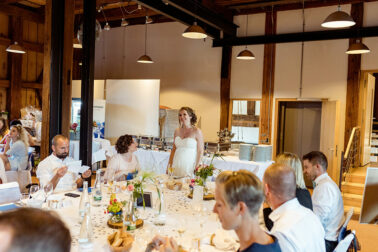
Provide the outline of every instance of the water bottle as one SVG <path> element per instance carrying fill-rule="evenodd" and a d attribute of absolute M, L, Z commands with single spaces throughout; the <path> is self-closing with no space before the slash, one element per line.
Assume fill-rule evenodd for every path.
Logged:
<path fill-rule="evenodd" d="M 92 194 L 93 194 L 93 205 L 96 206 L 101 206 L 102 194 L 101 176 L 100 170 L 99 169 L 96 173 L 96 178 L 93 190 L 94 190 Z"/>
<path fill-rule="evenodd" d="M 84 217 L 85 213 L 86 209 L 85 210 L 86 203 L 89 203 L 88 188 L 88 181 L 84 181 L 83 184 L 83 191 L 80 198 L 79 213 L 80 218 L 81 216 L 81 221 Z"/>
<path fill-rule="evenodd" d="M 92 227 L 90 211 L 90 204 L 88 201 L 85 205 L 85 211 L 82 223 L 81 225 L 79 238 L 78 240 L 80 244 L 82 244 L 91 243 L 92 241 L 93 228 Z"/>

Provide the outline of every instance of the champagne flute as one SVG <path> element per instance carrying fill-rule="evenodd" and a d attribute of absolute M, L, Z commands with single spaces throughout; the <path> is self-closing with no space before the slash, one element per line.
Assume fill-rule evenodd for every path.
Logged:
<path fill-rule="evenodd" d="M 35 197 L 39 190 L 39 185 L 33 185 L 30 187 L 29 194 L 30 198 L 35 198 Z"/>

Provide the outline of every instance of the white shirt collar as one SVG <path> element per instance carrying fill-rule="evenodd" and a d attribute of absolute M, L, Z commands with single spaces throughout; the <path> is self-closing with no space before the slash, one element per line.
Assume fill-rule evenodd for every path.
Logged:
<path fill-rule="evenodd" d="M 328 177 L 329 177 L 327 172 L 324 172 L 324 173 L 318 176 L 314 181 L 316 185 L 318 185 L 320 181 Z"/>
<path fill-rule="evenodd" d="M 275 222 L 279 219 L 282 214 L 288 210 L 297 208 L 299 206 L 299 202 L 298 202 L 297 198 L 293 198 L 293 199 L 287 201 L 280 206 L 274 210 L 273 211 L 269 216 L 270 219 L 274 222 Z"/>

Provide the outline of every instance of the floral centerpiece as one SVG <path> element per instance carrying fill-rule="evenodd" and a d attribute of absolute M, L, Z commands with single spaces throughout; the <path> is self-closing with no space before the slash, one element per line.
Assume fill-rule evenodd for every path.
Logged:
<path fill-rule="evenodd" d="M 205 193 L 207 191 L 206 186 L 206 181 L 208 177 L 213 176 L 215 171 L 217 171 L 218 170 L 214 167 L 213 162 L 214 158 L 219 157 L 223 160 L 223 154 L 219 153 L 214 153 L 211 160 L 209 165 L 201 165 L 197 167 L 196 168 L 194 172 L 196 177 L 196 178 L 191 180 L 190 188 L 191 187 L 192 189 L 194 185 L 198 185 L 203 186 L 205 190 L 204 189 Z"/>
<path fill-rule="evenodd" d="M 109 204 L 105 212 L 105 213 L 110 214 L 110 221 L 114 223 L 119 223 L 123 221 L 122 214 L 122 210 L 125 205 L 126 205 L 126 201 L 121 202 L 116 199 L 116 195 L 112 193 Z"/>

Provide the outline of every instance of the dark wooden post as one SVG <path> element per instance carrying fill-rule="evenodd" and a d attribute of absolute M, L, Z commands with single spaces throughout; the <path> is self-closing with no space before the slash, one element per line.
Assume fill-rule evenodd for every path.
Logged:
<path fill-rule="evenodd" d="M 220 130 L 225 129 L 223 128 L 228 128 L 229 113 L 230 95 L 230 90 L 231 68 L 232 46 L 225 46 L 223 47 L 222 48 L 222 54 L 221 73 L 220 96 L 221 103 L 220 120 Z"/>
<path fill-rule="evenodd" d="M 94 67 L 95 45 L 95 25 L 96 5 L 96 1 L 90 0 L 84 0 L 83 25 L 83 50 L 82 73 L 81 98 L 82 103 L 81 104 L 80 131 L 80 158 L 83 162 L 84 165 L 91 166 L 92 152 L 92 143 L 93 121 L 93 103 L 94 81 Z"/>
<path fill-rule="evenodd" d="M 20 118 L 20 110 L 22 106 L 22 98 L 21 93 L 22 81 L 21 76 L 22 78 L 22 54 L 16 53 L 8 53 L 8 57 L 10 65 L 9 71 L 10 73 L 10 85 L 7 91 L 7 109 L 9 113 L 9 119 L 11 120 Z M 22 46 L 23 23 L 21 17 L 11 16 L 10 19 L 11 21 L 9 27 L 10 27 L 11 43 L 18 42 Z"/>
<path fill-rule="evenodd" d="M 360 125 L 359 121 L 358 123 L 359 105 L 360 77 L 361 61 L 361 54 L 355 55 L 348 55 L 348 65 L 347 82 L 346 105 L 345 123 L 344 144 L 344 149 L 346 149 L 351 132 L 354 127 Z M 352 4 L 351 11 L 351 15 L 356 23 L 355 27 L 362 27 L 363 19 L 363 2 L 359 3 Z M 355 43 L 357 39 L 351 38 L 353 39 L 349 39 L 349 45 Z"/>
<path fill-rule="evenodd" d="M 275 55 L 276 48 L 275 44 L 265 44 L 264 47 L 263 77 L 262 94 L 262 98 L 260 110 L 260 118 L 259 143 L 266 144 L 272 144 L 271 138 L 272 128 L 272 114 L 273 108 L 274 86 Z M 265 35 L 272 35 L 276 34 L 276 25 L 277 15 L 275 11 L 273 12 L 266 12 Z"/>

